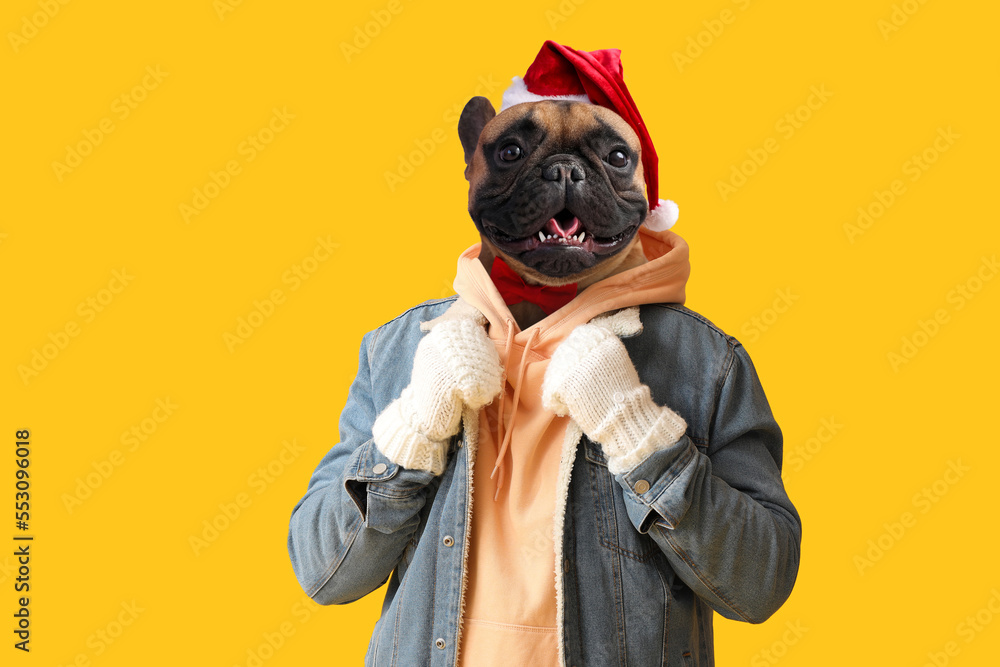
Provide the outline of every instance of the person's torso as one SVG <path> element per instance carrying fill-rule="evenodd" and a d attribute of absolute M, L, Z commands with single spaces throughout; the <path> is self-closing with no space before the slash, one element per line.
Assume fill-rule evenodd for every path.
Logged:
<path fill-rule="evenodd" d="M 540 624 L 563 634 L 566 665 L 712 665 L 712 611 L 676 576 L 656 543 L 646 534 L 639 533 L 629 520 L 619 487 L 610 472 L 600 446 L 577 432 L 565 496 L 561 535 L 544 535 L 547 517 L 535 517 L 540 529 L 535 546 L 552 575 L 541 595 L 552 595 L 556 583 L 562 586 L 562 626 Z M 479 439 L 484 426 L 477 416 L 451 439 L 447 470 L 427 488 L 428 500 L 420 514 L 419 536 L 409 543 L 390 579 L 380 619 L 375 626 L 365 665 L 455 665 L 462 634 L 481 631 L 486 625 L 459 624 L 467 612 L 472 545 L 472 513 L 482 510 L 487 494 L 473 498 L 473 484 L 477 466 L 492 470 L 494 453 Z M 648 304 L 639 306 L 643 332 L 622 339 L 642 381 L 649 386 L 654 400 L 684 414 L 692 442 L 705 452 L 719 379 L 735 342 L 702 316 L 677 304 Z M 370 359 L 375 415 L 387 406 L 408 385 L 415 348 L 425 333 L 418 325 L 443 313 L 456 300 L 455 296 L 421 303 L 379 328 Z M 550 508 L 560 500 L 553 480 L 537 507 Z M 561 564 L 555 567 L 553 537 L 560 537 Z M 497 616 L 510 622 L 518 616 Z M 552 452 L 546 467 L 552 470 Z M 511 624 L 532 627 L 532 622 Z"/>

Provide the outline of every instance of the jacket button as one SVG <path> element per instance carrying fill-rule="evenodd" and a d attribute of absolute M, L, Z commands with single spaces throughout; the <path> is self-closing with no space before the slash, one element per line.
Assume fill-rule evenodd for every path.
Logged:
<path fill-rule="evenodd" d="M 441 638 L 437 638 L 435 642 L 435 646 L 440 649 L 444 649 L 446 645 L 445 641 Z"/>
<path fill-rule="evenodd" d="M 645 493 L 649 490 L 650 486 L 647 480 L 639 480 L 634 487 L 635 492 L 641 495 Z"/>
<path fill-rule="evenodd" d="M 373 468 L 374 474 L 379 475 L 386 471 L 387 467 L 384 463 L 377 463 Z"/>
<path fill-rule="evenodd" d="M 447 535 L 443 538 L 443 542 L 445 546 L 450 547 L 454 545 L 454 540 L 451 535 Z"/>
<path fill-rule="evenodd" d="M 620 391 L 616 391 L 613 395 L 613 400 L 618 403 L 624 403 L 625 399 L 624 393 Z"/>

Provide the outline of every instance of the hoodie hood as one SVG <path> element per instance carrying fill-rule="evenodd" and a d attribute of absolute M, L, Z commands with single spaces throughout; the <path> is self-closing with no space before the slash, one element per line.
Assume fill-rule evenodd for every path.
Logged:
<path fill-rule="evenodd" d="M 656 231 L 640 226 L 638 234 L 647 262 L 594 283 L 583 290 L 570 302 L 522 332 L 514 321 L 507 306 L 479 258 L 481 243 L 472 245 L 460 255 L 453 287 L 461 298 L 481 312 L 489 322 L 492 338 L 503 339 L 512 325 L 517 337 L 537 327 L 537 344 L 532 348 L 550 357 L 556 346 L 574 327 L 610 310 L 650 303 L 684 303 L 686 283 L 690 273 L 688 245 L 679 235 L 668 230 Z"/>
<path fill-rule="evenodd" d="M 482 314 L 488 322 L 487 336 L 497 344 L 504 371 L 504 389 L 500 395 L 497 424 L 497 442 L 501 444 L 493 473 L 501 472 L 497 493 L 503 485 L 502 463 L 514 425 L 526 363 L 530 363 L 529 356 L 548 359 L 562 340 L 577 326 L 609 311 L 651 303 L 684 303 L 686 283 L 690 273 L 688 245 L 677 233 L 668 230 L 656 231 L 640 225 L 639 236 L 646 263 L 613 275 L 590 285 L 576 295 L 573 300 L 522 332 L 479 258 L 481 243 L 473 244 L 459 256 L 454 288 L 458 295 Z M 509 423 L 503 428 L 504 403 L 513 347 L 523 347 L 516 379 L 511 383 L 514 393 Z"/>

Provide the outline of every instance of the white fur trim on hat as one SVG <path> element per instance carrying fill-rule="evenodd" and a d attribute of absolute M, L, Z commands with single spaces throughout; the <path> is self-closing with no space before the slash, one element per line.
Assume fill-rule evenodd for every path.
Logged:
<path fill-rule="evenodd" d="M 679 216 L 679 208 L 676 203 L 670 200 L 659 199 L 658 205 L 649 212 L 643 224 L 652 231 L 662 231 L 671 228 L 676 222 Z"/>
<path fill-rule="evenodd" d="M 529 92 L 522 78 L 516 76 L 512 78 L 512 84 L 507 88 L 503 94 L 500 110 L 501 111 L 520 103 L 533 102 L 545 100 L 562 100 L 575 101 L 585 103 L 592 103 L 586 95 L 568 95 L 542 96 Z"/>

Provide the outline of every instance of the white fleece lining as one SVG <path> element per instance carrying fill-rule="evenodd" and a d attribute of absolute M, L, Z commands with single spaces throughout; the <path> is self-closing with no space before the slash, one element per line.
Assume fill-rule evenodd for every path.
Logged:
<path fill-rule="evenodd" d="M 634 306 L 615 311 L 599 315 L 591 319 L 588 323 L 605 327 L 618 336 L 629 336 L 641 333 L 643 329 L 639 314 L 639 308 Z"/>
<path fill-rule="evenodd" d="M 472 517 L 473 487 L 473 482 L 478 444 L 479 426 L 479 411 L 467 407 L 463 408 L 463 419 L 466 438 L 467 456 L 467 478 L 468 484 L 466 521 L 463 542 L 463 550 L 461 571 L 460 606 L 456 643 L 455 665 L 459 665 L 459 655 L 461 648 L 461 638 L 465 605 L 465 593 L 467 582 L 467 566 Z"/>
<path fill-rule="evenodd" d="M 565 667 L 564 649 L 564 618 L 565 592 L 563 554 L 563 538 L 565 523 L 565 515 L 568 498 L 569 483 L 578 445 L 582 436 L 582 431 L 575 421 L 570 418 L 564 437 L 557 480 L 556 501 L 553 524 L 553 540 L 555 548 L 555 574 L 557 601 L 557 647 L 560 667 Z"/>
<path fill-rule="evenodd" d="M 451 319 L 459 319 L 470 318 L 475 320 L 484 327 L 488 322 L 487 318 L 477 309 L 459 296 L 442 314 L 433 319 L 421 322 L 419 326 L 422 331 L 429 331 L 440 322 Z"/>

